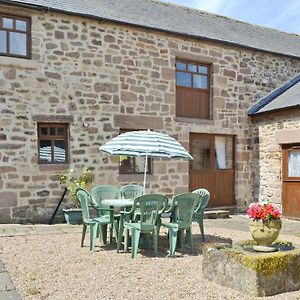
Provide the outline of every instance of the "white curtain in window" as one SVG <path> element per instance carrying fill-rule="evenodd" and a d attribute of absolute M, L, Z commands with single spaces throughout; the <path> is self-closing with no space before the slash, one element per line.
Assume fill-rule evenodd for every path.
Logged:
<path fill-rule="evenodd" d="M 300 151 L 291 151 L 293 152 L 289 152 L 288 159 L 288 176 L 291 177 L 300 177 Z"/>
<path fill-rule="evenodd" d="M 217 168 L 220 169 L 226 169 L 226 149 L 225 145 L 226 141 L 225 137 L 220 137 L 216 136 L 215 139 L 216 158 L 217 162 Z"/>

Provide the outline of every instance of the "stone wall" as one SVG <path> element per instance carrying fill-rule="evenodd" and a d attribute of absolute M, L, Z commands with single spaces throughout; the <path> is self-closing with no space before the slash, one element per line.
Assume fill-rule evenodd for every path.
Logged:
<path fill-rule="evenodd" d="M 253 159 L 254 191 L 255 200 L 269 199 L 277 204 L 281 204 L 282 196 L 282 155 L 281 141 L 276 137 L 284 135 L 287 138 L 282 142 L 283 144 L 294 143 L 300 143 L 300 112 L 290 110 L 285 113 L 276 113 L 272 115 L 268 114 L 255 117 L 253 119 L 252 134 L 253 152 L 254 154 Z M 293 139 L 289 140 L 289 132 L 298 128 L 298 136 L 292 131 L 293 135 Z"/>
<path fill-rule="evenodd" d="M 0 130 L 0 222 L 41 222 L 46 220 L 62 194 L 62 188 L 58 182 L 58 173 L 71 168 L 79 170 L 83 167 L 92 168 L 95 175 L 95 184 L 111 184 L 120 185 L 129 182 L 142 182 L 142 175 L 119 175 L 117 159 L 100 153 L 98 147 L 118 133 L 120 129 L 152 129 L 165 132 L 172 135 L 189 148 L 189 132 L 210 133 L 222 133 L 236 135 L 236 202 L 242 210 L 253 197 L 253 187 L 251 164 L 252 154 L 250 146 L 249 129 L 250 120 L 245 113 L 250 104 L 294 76 L 300 69 L 300 60 L 254 51 L 178 36 L 101 21 L 61 14 L 21 10 L 17 13 L 32 16 L 32 60 L 0 57 L 0 105 L 1 109 Z M 175 57 L 213 63 L 212 85 L 213 120 L 203 120 L 179 118 L 175 117 Z M 70 122 L 70 164 L 61 166 L 38 165 L 37 160 L 37 124 L 39 120 Z M 148 176 L 148 187 L 151 191 L 172 194 L 188 190 L 188 162 L 154 160 L 153 174 Z M 0 10 L 6 13 L 14 12 L 10 9 L 1 5 Z"/>

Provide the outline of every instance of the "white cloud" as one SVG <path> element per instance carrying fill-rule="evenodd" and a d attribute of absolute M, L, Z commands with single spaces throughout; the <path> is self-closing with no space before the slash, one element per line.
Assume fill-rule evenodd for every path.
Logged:
<path fill-rule="evenodd" d="M 215 0 L 164 0 L 171 2 L 195 8 L 241 20 L 254 24 L 270 27 L 289 32 L 300 33 L 300 1 L 292 0 Z"/>

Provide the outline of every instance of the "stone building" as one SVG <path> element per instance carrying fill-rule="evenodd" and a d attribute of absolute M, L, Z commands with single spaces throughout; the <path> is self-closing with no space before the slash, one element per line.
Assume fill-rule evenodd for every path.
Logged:
<path fill-rule="evenodd" d="M 255 194 L 265 199 L 271 199 L 275 202 L 282 203 L 282 209 L 285 216 L 295 218 L 300 218 L 300 161 L 299 157 L 300 153 L 300 112 L 299 108 L 300 102 L 300 73 L 298 75 L 256 103 L 249 109 L 248 113 L 252 120 L 253 147 L 254 153 L 253 161 L 254 179 L 254 186 Z"/>
<path fill-rule="evenodd" d="M 142 183 L 143 160 L 113 157 L 100 153 L 98 147 L 121 132 L 131 130 L 150 129 L 170 134 L 181 142 L 196 159 L 191 161 L 155 159 L 151 161 L 147 178 L 148 190 L 172 195 L 199 187 L 207 187 L 211 193 L 210 206 L 237 206 L 241 211 L 255 198 L 259 198 L 257 184 L 254 180 L 256 139 L 247 110 L 256 101 L 300 72 L 300 36 L 249 24 L 200 11 L 156 1 L 116 0 L 65 0 L 61 1 L 33 0 L 0 1 L 0 190 L 0 222 L 44 222 L 49 218 L 63 191 L 58 179 L 58 174 L 71 168 L 78 172 L 84 167 L 90 168 L 95 176 L 94 185 L 105 184 L 122 185 L 133 182 Z"/>

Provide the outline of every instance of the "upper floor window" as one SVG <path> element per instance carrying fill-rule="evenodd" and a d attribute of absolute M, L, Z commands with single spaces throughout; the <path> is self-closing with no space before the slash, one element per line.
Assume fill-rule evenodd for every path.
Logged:
<path fill-rule="evenodd" d="M 39 163 L 43 164 L 60 163 L 68 163 L 68 125 L 59 123 L 38 123 L 38 135 L 39 159 Z"/>
<path fill-rule="evenodd" d="M 119 173 L 122 174 L 143 174 L 145 169 L 145 157 L 132 157 L 125 155 L 120 155 L 119 158 Z M 152 159 L 148 158 L 147 170 L 147 174 L 150 174 L 152 170 Z M 132 130 L 121 129 L 119 133 L 124 133 Z"/>
<path fill-rule="evenodd" d="M 176 115 L 182 117 L 188 117 L 204 119 L 210 119 L 211 114 L 210 109 L 210 66 L 206 64 L 191 62 L 180 60 L 176 60 Z"/>
<path fill-rule="evenodd" d="M 0 15 L 0 55 L 29 58 L 30 56 L 29 46 L 30 42 L 30 19 L 11 16 L 5 15 Z"/>

